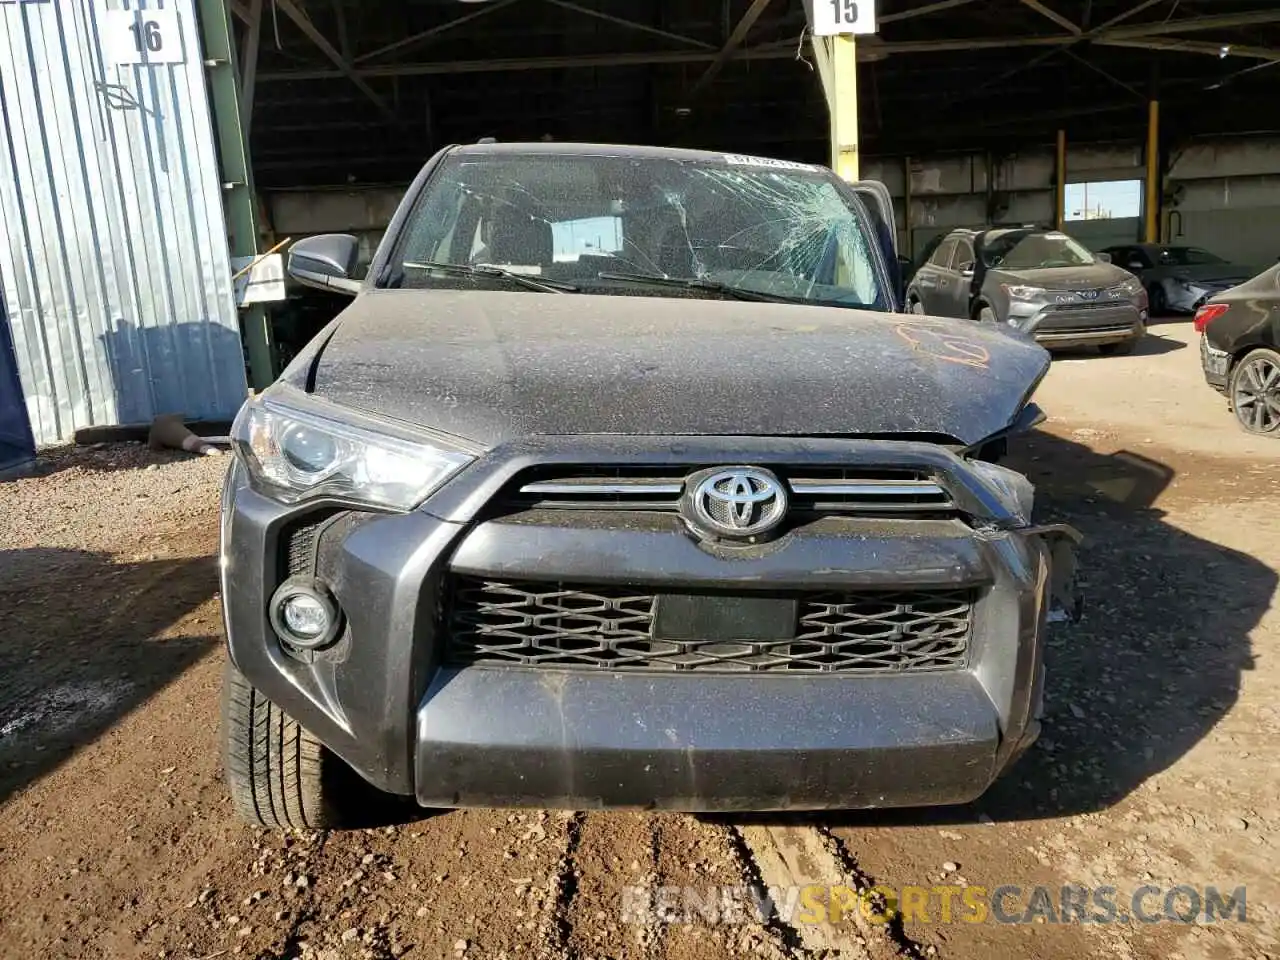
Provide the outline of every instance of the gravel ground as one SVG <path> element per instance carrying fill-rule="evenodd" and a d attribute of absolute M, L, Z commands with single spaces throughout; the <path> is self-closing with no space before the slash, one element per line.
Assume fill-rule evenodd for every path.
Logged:
<path fill-rule="evenodd" d="M 225 459 L 161 455 L 127 444 L 50 454 L 36 474 L 0 485 L 0 957 L 82 960 L 122 957 L 211 958 L 562 958 L 574 960 L 867 957 L 1068 958 L 1111 956 L 1157 960 L 1254 960 L 1279 958 L 1275 858 L 1280 839 L 1280 622 L 1274 602 L 1280 558 L 1280 448 L 1239 435 L 1217 397 L 1203 387 L 1186 324 L 1159 328 L 1142 356 L 1060 360 L 1040 394 L 1053 419 L 1017 456 L 1040 486 L 1047 517 L 1067 518 L 1085 530 L 1086 621 L 1052 636 L 1047 730 L 1037 747 L 977 805 L 942 810 L 750 820 L 660 814 L 481 811 L 428 812 L 402 827 L 341 834 L 277 834 L 247 829 L 232 818 L 217 755 L 221 656 L 216 570 L 216 508 Z M 1212 923 L 977 923 L 917 915 L 885 926 L 855 916 L 827 929 L 778 920 L 727 925 L 623 920 L 623 888 L 634 885 L 767 886 L 790 882 L 908 885 L 1019 885 L 1023 902 L 1034 885 L 1115 886 L 1122 900 L 1140 885 L 1247 888 L 1247 921 Z"/>

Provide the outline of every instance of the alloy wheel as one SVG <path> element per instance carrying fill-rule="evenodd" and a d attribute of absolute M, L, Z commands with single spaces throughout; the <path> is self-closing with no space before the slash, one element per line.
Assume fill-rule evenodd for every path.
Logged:
<path fill-rule="evenodd" d="M 1233 378 L 1232 403 L 1238 420 L 1247 431 L 1259 434 L 1274 434 L 1280 431 L 1280 355 L 1274 355 L 1268 351 L 1250 356 L 1242 361 Z"/>

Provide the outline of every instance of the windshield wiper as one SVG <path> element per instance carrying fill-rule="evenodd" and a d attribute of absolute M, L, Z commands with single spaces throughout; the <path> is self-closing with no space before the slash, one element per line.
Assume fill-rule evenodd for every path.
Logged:
<path fill-rule="evenodd" d="M 403 265 L 404 269 L 433 270 L 456 276 L 495 278 L 503 279 L 515 282 L 530 289 L 551 293 L 570 293 L 579 292 L 579 288 L 575 285 L 555 280 L 533 277 L 491 264 L 460 264 L 432 261 L 406 261 Z"/>
<path fill-rule="evenodd" d="M 775 294 L 771 294 L 732 285 L 707 278 L 684 278 L 647 274 L 601 272 L 597 275 L 599 279 L 613 281 L 697 290 L 705 290 L 749 301 L 806 304 L 814 305 L 820 302 L 812 299 Z"/>

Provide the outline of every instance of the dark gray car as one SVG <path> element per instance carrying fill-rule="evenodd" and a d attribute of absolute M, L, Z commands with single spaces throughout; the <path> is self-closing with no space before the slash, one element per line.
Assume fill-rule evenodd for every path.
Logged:
<path fill-rule="evenodd" d="M 969 319 L 982 324 L 1004 326 L 1026 334 L 1048 348 L 1096 346 L 1105 353 L 1128 352 L 1145 334 L 1149 311 L 1145 289 L 1130 273 L 1096 256 L 1063 232 L 1033 228 L 1002 228 L 981 230 L 956 230 L 946 237 L 913 277 L 906 293 L 908 309 L 918 314 Z"/>
<path fill-rule="evenodd" d="M 895 314 L 887 236 L 868 207 L 883 191 L 846 184 L 825 168 L 713 153 L 566 144 L 482 145 L 442 150 L 412 185 L 364 279 L 353 279 L 354 237 L 311 237 L 290 251 L 292 276 L 356 298 L 238 418 L 222 513 L 222 587 L 229 647 L 223 731 L 229 787 L 242 816 L 275 826 L 348 826 L 370 791 L 427 806 L 641 807 L 709 811 L 872 807 L 965 802 L 978 796 L 1036 739 L 1042 710 L 1045 632 L 1052 608 L 1073 612 L 1074 530 L 1031 525 L 1035 494 L 1026 478 L 991 461 L 1005 442 L 1043 417 L 1029 399 L 1049 366 L 1046 351 L 1015 336 Z"/>

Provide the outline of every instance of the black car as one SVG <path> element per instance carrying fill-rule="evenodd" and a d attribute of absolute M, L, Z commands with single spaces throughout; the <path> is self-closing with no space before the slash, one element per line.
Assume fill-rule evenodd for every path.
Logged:
<path fill-rule="evenodd" d="M 1159 317 L 1172 312 L 1192 314 L 1208 299 L 1225 290 L 1243 283 L 1256 273 L 1257 269 L 1230 262 L 1204 249 L 1191 246 L 1143 243 L 1111 247 L 1104 250 L 1114 263 L 1134 273 L 1147 289 L 1151 315 Z"/>
<path fill-rule="evenodd" d="M 1229 405 L 1241 426 L 1250 433 L 1280 438 L 1280 265 L 1276 265 L 1247 282 L 1214 297 L 1199 309 L 1194 320 L 1195 330 L 1200 333 L 1201 359 L 1206 382 L 1227 396 Z"/>
<path fill-rule="evenodd" d="M 991 461 L 1002 444 L 1043 419 L 1029 399 L 1050 365 L 1045 350 L 1019 338 L 896 313 L 889 236 L 875 222 L 882 189 L 845 183 L 825 168 L 750 157 L 650 148 L 562 144 L 487 144 L 448 148 L 430 160 L 408 192 L 364 279 L 353 279 L 354 237 L 312 237 L 293 246 L 288 267 L 298 280 L 355 294 L 354 300 L 237 419 L 222 512 L 221 578 L 229 649 L 223 725 L 227 777 L 238 811 L 252 822 L 281 826 L 344 826 L 361 789 L 408 797 L 422 806 L 640 807 L 709 811 L 867 807 L 964 802 L 978 796 L 1032 743 L 1040 727 L 1047 620 L 1071 610 L 1074 530 L 1033 526 L 1034 491 L 1024 477 Z"/>
<path fill-rule="evenodd" d="M 945 236 L 911 279 L 906 292 L 907 309 L 917 314 L 968 319 L 983 325 L 1005 327 L 1023 333 L 1049 348 L 1095 346 L 1105 353 L 1129 352 L 1145 336 L 1147 320 L 1147 293 L 1132 275 L 1095 255 L 1064 233 L 1029 226 L 976 229 L 957 229 Z"/>

